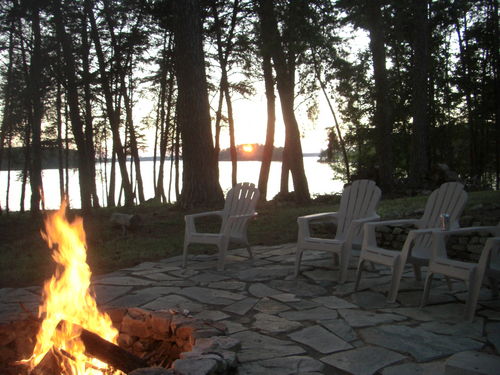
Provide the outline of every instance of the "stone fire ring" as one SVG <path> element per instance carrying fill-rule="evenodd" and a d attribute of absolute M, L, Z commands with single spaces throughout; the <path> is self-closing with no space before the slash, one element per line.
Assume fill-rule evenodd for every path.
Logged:
<path fill-rule="evenodd" d="M 137 369 L 127 375 L 203 375 L 230 374 L 234 372 L 237 366 L 237 359 L 236 352 L 240 346 L 239 340 L 226 336 L 226 328 L 223 324 L 206 320 L 196 319 L 176 310 L 162 310 L 153 312 L 137 308 L 125 308 L 106 311 L 119 331 L 118 343 L 121 347 L 138 356 L 154 363 L 161 362 L 161 366 L 171 363 L 171 368 L 159 367 L 153 367 Z"/>

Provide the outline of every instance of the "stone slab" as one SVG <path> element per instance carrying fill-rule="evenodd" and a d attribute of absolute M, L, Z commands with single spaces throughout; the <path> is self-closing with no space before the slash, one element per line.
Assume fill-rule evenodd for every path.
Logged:
<path fill-rule="evenodd" d="M 272 288 L 271 288 L 266 285 L 262 283 L 254 283 L 250 285 L 248 289 L 249 293 L 256 297 L 260 298 L 267 297 L 279 294 L 282 292 Z"/>
<path fill-rule="evenodd" d="M 270 314 L 279 313 L 285 311 L 290 310 L 290 307 L 285 304 L 282 303 L 266 297 L 259 300 L 259 301 L 253 308 L 258 311 L 262 313 L 266 313 Z"/>
<path fill-rule="evenodd" d="M 324 364 L 317 360 L 306 356 L 290 356 L 286 357 L 276 358 L 254 362 L 248 362 L 243 364 L 238 367 L 238 375 L 257 375 L 270 374 L 275 375 L 306 374 L 310 374 L 314 373 L 323 374 Z"/>
<path fill-rule="evenodd" d="M 445 375 L 445 368 L 444 361 L 439 362 L 423 363 L 408 363 L 386 367 L 381 372 L 382 375 Z"/>
<path fill-rule="evenodd" d="M 344 350 L 351 349 L 353 345 L 351 345 L 332 333 L 328 330 L 318 325 L 314 325 L 292 333 L 287 335 L 296 342 L 306 345 L 323 354 L 327 354 Z"/>
<path fill-rule="evenodd" d="M 343 309 L 358 308 L 358 306 L 353 304 L 342 298 L 341 298 L 334 296 L 323 296 L 321 297 L 313 298 L 312 301 L 316 302 L 328 308 L 333 309 Z"/>
<path fill-rule="evenodd" d="M 298 311 L 289 311 L 278 314 L 282 317 L 286 319 L 300 321 L 304 321 L 308 320 L 312 321 L 323 320 L 329 320 L 337 318 L 338 314 L 336 310 L 329 309 L 321 306 L 313 309 Z"/>
<path fill-rule="evenodd" d="M 258 301 L 258 299 L 251 297 L 249 297 L 234 303 L 223 308 L 224 311 L 231 312 L 240 315 L 245 315 Z"/>
<path fill-rule="evenodd" d="M 274 315 L 262 313 L 259 313 L 254 316 L 255 320 L 251 326 L 262 331 L 273 333 L 286 332 L 301 328 L 303 325 L 300 323 L 295 321 L 291 321 L 284 318 L 278 317 Z"/>
<path fill-rule="evenodd" d="M 342 339 L 348 342 L 351 342 L 358 339 L 358 337 L 356 333 L 351 326 L 350 326 L 342 319 L 333 319 L 335 320 L 320 321 L 320 324 L 327 329 Z"/>
<path fill-rule="evenodd" d="M 297 345 L 293 345 L 293 342 L 285 340 L 278 339 L 252 331 L 241 331 L 230 336 L 241 341 L 241 348 L 237 355 L 241 363 L 274 358 L 286 356 L 297 355 L 304 353 L 304 349 Z"/>
<path fill-rule="evenodd" d="M 328 356 L 321 358 L 320 360 L 338 369 L 345 371 L 350 374 L 355 375 L 373 375 L 380 369 L 391 364 L 404 360 L 406 357 L 400 354 L 383 348 L 370 346 L 364 346 L 352 350 L 331 354 Z"/>
<path fill-rule="evenodd" d="M 371 311 L 360 310 L 356 309 L 339 309 L 338 312 L 352 328 L 358 328 L 372 326 L 385 323 L 389 323 L 406 320 L 405 317 L 400 315 L 387 313 L 379 313 Z"/>
<path fill-rule="evenodd" d="M 227 291 L 201 287 L 187 287 L 179 291 L 179 295 L 180 294 L 203 303 L 209 304 L 222 305 L 228 305 L 236 301 L 244 299 L 245 295 L 234 293 Z"/>
<path fill-rule="evenodd" d="M 366 343 L 380 346 L 403 353 L 410 354 L 418 362 L 424 362 L 445 357 L 461 351 L 482 349 L 483 343 L 467 338 L 439 335 L 426 331 L 418 327 L 409 327 L 401 325 L 383 325 L 381 326 L 368 328 L 360 330 L 360 335 Z"/>
<path fill-rule="evenodd" d="M 190 300 L 182 296 L 176 295 L 171 295 L 160 297 L 149 303 L 145 304 L 142 308 L 154 311 L 158 310 L 173 309 L 177 309 L 181 311 L 187 310 L 191 312 L 200 312 L 207 308 L 202 304 L 197 303 Z"/>
<path fill-rule="evenodd" d="M 500 371 L 500 358 L 499 356 L 473 351 L 467 351 L 455 354 L 448 359 L 445 364 L 445 375 L 497 375 Z"/>

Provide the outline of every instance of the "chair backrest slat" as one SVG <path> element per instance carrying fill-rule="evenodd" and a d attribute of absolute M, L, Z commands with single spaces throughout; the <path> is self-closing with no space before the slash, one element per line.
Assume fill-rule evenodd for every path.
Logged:
<path fill-rule="evenodd" d="M 459 219 L 465 207 L 467 199 L 467 194 L 464 190 L 464 186 L 460 183 L 456 182 L 449 182 L 443 184 L 437 189 L 432 192 L 427 201 L 423 215 L 420 221 L 420 229 L 435 228 L 440 227 L 440 215 L 446 212 L 450 217 L 450 229 L 454 229 L 459 227 Z M 430 234 L 417 237 L 414 247 L 429 253 L 426 255 L 430 256 L 432 236 Z"/>
<path fill-rule="evenodd" d="M 380 190 L 372 180 L 356 180 L 350 185 L 345 187 L 343 191 L 339 209 L 339 218 L 336 235 L 336 238 L 340 238 L 344 236 L 348 230 L 353 220 L 376 215 L 376 209 L 380 200 L 381 194 Z M 360 227 L 354 236 L 353 243 L 360 243 L 362 239 L 362 227 Z"/>
<path fill-rule="evenodd" d="M 253 183 L 244 182 L 236 184 L 233 188 L 228 191 L 225 202 L 221 228 L 223 232 L 227 224 L 227 220 L 229 216 L 251 214 L 255 213 L 255 209 L 260 195 L 259 191 Z M 238 233 L 245 229 L 242 227 L 243 223 L 239 226 L 231 228 L 232 231 Z"/>

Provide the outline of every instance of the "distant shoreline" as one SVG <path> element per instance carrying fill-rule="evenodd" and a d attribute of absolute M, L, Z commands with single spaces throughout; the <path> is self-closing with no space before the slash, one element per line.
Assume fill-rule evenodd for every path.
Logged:
<path fill-rule="evenodd" d="M 57 158 L 46 158 L 44 157 L 42 161 L 42 169 L 57 169 L 58 167 Z M 18 161 L 13 161 L 10 170 L 13 171 L 18 171 L 23 169 L 24 162 L 21 160 L 16 160 Z M 238 162 L 252 161 L 256 161 L 260 162 L 262 160 L 260 158 L 249 156 L 239 157 L 242 155 L 238 155 Z M 76 156 L 75 154 L 70 157 L 69 164 L 69 168 L 78 168 Z M 319 159 L 320 153 L 303 153 L 303 158 L 316 157 Z M 144 156 L 139 158 L 141 162 L 154 161 L 154 156 Z M 0 171 L 7 171 L 7 160 L 4 158 L 2 161 L 2 165 Z M 229 161 L 230 163 L 231 159 L 223 156 L 219 158 L 219 162 L 224 161 Z M 280 162 L 283 160 L 275 155 L 273 155 L 272 161 Z M 166 157 L 165 160 L 167 161 L 171 161 L 171 157 Z M 107 159 L 105 162 L 109 163 L 112 159 Z M 127 161 L 130 162 L 131 158 L 127 156 Z M 102 162 L 96 159 L 95 164 Z M 156 157 L 157 162 L 159 162 L 160 157 Z M 182 157 L 179 159 L 182 160 Z"/>

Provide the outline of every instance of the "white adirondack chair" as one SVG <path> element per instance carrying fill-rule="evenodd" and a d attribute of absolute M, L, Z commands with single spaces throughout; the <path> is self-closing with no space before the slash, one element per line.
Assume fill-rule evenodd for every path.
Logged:
<path fill-rule="evenodd" d="M 468 298 L 467 296 L 464 318 L 470 321 L 473 321 L 480 291 L 485 275 L 489 279 L 494 297 L 498 295 L 496 280 L 500 280 L 500 224 L 495 227 L 474 227 L 464 228 L 448 231 L 435 231 L 432 235 L 432 254 L 428 270 L 422 298 L 421 306 L 424 306 L 428 300 L 432 281 L 435 274 L 441 274 L 453 279 L 464 280 L 468 288 Z M 451 235 L 462 235 L 476 232 L 484 232 L 492 234 L 495 236 L 487 239 L 478 263 L 449 259 L 446 250 L 446 238 Z"/>
<path fill-rule="evenodd" d="M 350 185 L 345 187 L 342 194 L 340 205 L 338 212 L 330 212 L 303 216 L 298 218 L 298 225 L 299 226 L 295 266 L 295 276 L 297 277 L 299 273 L 302 254 L 305 250 L 319 250 L 333 253 L 336 265 L 340 256 L 340 269 L 339 282 L 344 283 L 346 279 L 349 262 L 353 247 L 360 248 L 362 237 L 363 224 L 370 221 L 374 221 L 380 219 L 376 212 L 381 195 L 380 189 L 376 186 L 374 181 L 368 180 L 356 180 Z M 337 227 L 334 239 L 312 237 L 310 229 L 310 225 L 319 222 L 326 223 L 330 222 L 335 223 Z"/>
<path fill-rule="evenodd" d="M 400 282 L 406 263 L 412 263 L 417 281 L 421 279 L 420 267 L 428 265 L 431 255 L 431 232 L 440 226 L 440 214 L 447 213 L 450 219 L 450 229 L 459 228 L 459 218 L 465 206 L 467 199 L 467 193 L 463 190 L 463 185 L 457 182 L 449 182 L 443 184 L 437 189 L 432 192 L 427 201 L 423 216 L 419 219 L 411 219 L 384 221 L 365 224 L 363 242 L 356 276 L 355 291 L 358 288 L 365 262 L 367 261 L 388 266 L 392 269 L 392 280 L 387 300 L 391 302 L 395 302 L 399 288 Z M 395 226 L 408 224 L 416 226 L 417 230 L 411 230 L 404 243 L 402 251 L 391 250 L 378 247 L 376 240 L 376 226 Z"/>
<path fill-rule="evenodd" d="M 204 244 L 211 244 L 217 246 L 219 251 L 218 270 L 224 270 L 225 257 L 230 243 L 240 244 L 246 247 L 250 257 L 253 257 L 247 237 L 247 228 L 249 219 L 256 215 L 255 209 L 259 196 L 259 190 L 251 183 L 238 183 L 227 194 L 223 210 L 204 212 L 185 216 L 185 235 L 183 253 L 183 267 L 186 267 L 187 263 L 188 246 L 193 243 Z M 196 230 L 195 220 L 205 216 L 217 216 L 221 217 L 222 221 L 219 233 L 201 233 Z"/>

